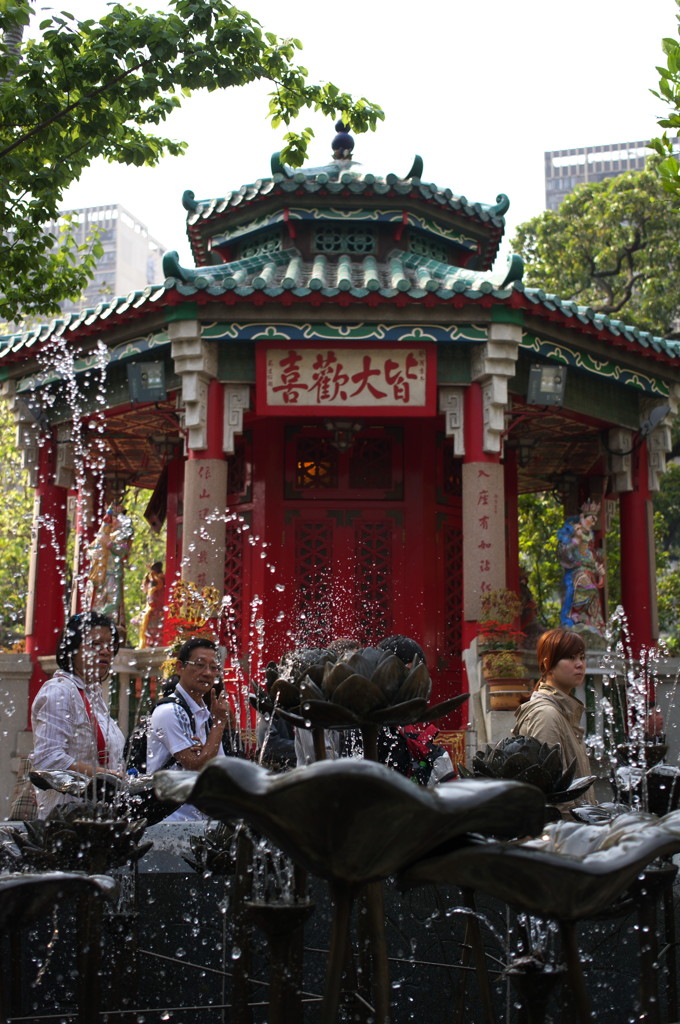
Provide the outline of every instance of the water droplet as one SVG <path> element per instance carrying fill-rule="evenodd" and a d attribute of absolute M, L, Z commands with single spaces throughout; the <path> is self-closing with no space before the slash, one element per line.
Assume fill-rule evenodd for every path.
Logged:
<path fill-rule="evenodd" d="M 242 956 L 242 951 L 239 946 L 234 946 L 231 952 L 231 956 L 232 960 L 237 960 Z"/>

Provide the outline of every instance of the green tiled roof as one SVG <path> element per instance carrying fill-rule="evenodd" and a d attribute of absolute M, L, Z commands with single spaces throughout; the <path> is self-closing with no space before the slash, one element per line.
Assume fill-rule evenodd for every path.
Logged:
<path fill-rule="evenodd" d="M 181 268 L 175 253 L 167 254 L 163 264 L 167 277 L 164 283 L 117 298 L 35 330 L 0 338 L 0 363 L 14 362 L 31 356 L 54 337 L 86 337 L 98 334 L 108 325 L 130 322 L 157 311 L 164 317 L 168 307 L 193 301 L 198 307 L 210 302 L 269 301 L 275 309 L 278 300 L 284 304 L 340 300 L 372 305 L 409 300 L 429 306 L 472 303 L 497 304 L 524 311 L 567 328 L 573 328 L 583 334 L 596 334 L 613 345 L 641 353 L 657 361 L 674 362 L 680 358 L 680 342 L 663 339 L 577 304 L 523 285 L 521 258 L 513 255 L 505 266 L 491 271 L 476 271 L 453 266 L 395 248 L 380 262 L 374 256 L 320 255 L 306 260 L 296 249 L 287 249 L 233 263 L 195 269 Z"/>
<path fill-rule="evenodd" d="M 290 175 L 276 174 L 271 178 L 260 179 L 220 198 L 197 201 L 191 191 L 184 192 L 183 203 L 188 210 L 187 231 L 191 242 L 193 254 L 198 264 L 206 264 L 209 260 L 209 253 L 203 227 L 206 223 L 225 216 L 264 199 L 276 197 L 298 201 L 304 196 L 318 200 L 331 199 L 335 202 L 344 197 L 383 198 L 387 197 L 423 201 L 445 212 L 456 214 L 486 227 L 486 239 L 480 257 L 480 265 L 490 267 L 495 258 L 505 227 L 504 214 L 509 207 L 509 199 L 503 194 L 499 194 L 495 204 L 470 203 L 465 196 L 455 195 L 449 188 L 441 189 L 435 184 L 422 182 L 419 178 L 402 179 L 395 174 L 388 174 L 383 178 L 355 169 L 342 169 L 342 165 L 331 165 L 323 168 L 295 172 Z M 346 161 L 346 167 L 358 168 L 359 165 Z"/>
<path fill-rule="evenodd" d="M 502 291 L 513 281 L 521 277 L 521 260 L 514 256 L 506 267 L 490 272 L 467 270 L 395 248 L 380 262 L 372 255 L 362 256 L 317 254 L 313 259 L 304 259 L 296 249 L 288 249 L 223 265 L 191 269 L 181 268 L 176 253 L 166 254 L 163 265 L 167 274 L 166 287 L 171 284 L 182 296 L 193 297 L 201 291 L 216 297 L 232 291 L 243 298 L 260 292 L 274 299 L 287 292 L 301 298 L 316 292 L 331 299 L 344 291 L 357 299 L 363 299 L 373 292 L 388 300 L 401 292 L 416 300 L 433 292 L 443 300 L 461 292 L 489 294 L 495 290 Z"/>

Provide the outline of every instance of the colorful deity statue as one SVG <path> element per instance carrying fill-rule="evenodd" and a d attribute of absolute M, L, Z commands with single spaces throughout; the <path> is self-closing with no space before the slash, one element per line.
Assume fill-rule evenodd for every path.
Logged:
<path fill-rule="evenodd" d="M 124 627 L 124 571 L 132 543 L 133 537 L 132 521 L 120 503 L 114 502 L 107 510 L 94 541 L 89 545 L 90 565 L 85 597 L 85 608 L 96 610 L 111 617 L 120 626 Z"/>
<path fill-rule="evenodd" d="M 139 630 L 140 641 L 139 648 L 153 647 L 158 646 L 161 642 L 163 623 L 165 592 L 165 576 L 161 562 L 155 562 L 149 568 L 142 582 L 142 588 L 146 597 L 146 602 Z"/>
<path fill-rule="evenodd" d="M 560 621 L 563 627 L 582 625 L 602 635 L 605 628 L 600 593 L 604 585 L 605 567 L 597 557 L 594 548 L 594 529 L 600 507 L 598 502 L 588 501 L 581 506 L 579 515 L 568 516 L 558 533 L 558 559 L 564 571 L 564 593 Z"/>

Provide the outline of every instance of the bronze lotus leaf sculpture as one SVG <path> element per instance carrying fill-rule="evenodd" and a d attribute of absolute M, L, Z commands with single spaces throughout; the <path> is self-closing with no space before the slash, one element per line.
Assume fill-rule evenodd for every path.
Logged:
<path fill-rule="evenodd" d="M 482 891 L 515 907 L 524 913 L 557 920 L 562 938 L 562 948 L 567 966 L 569 986 L 575 1000 L 578 1021 L 593 1020 L 575 934 L 575 922 L 603 912 L 631 886 L 649 864 L 661 855 L 680 853 L 680 811 L 660 819 L 637 812 L 619 816 L 608 825 L 593 826 L 564 821 L 546 826 L 540 837 L 517 844 L 507 844 L 476 837 L 429 855 L 400 874 L 396 883 L 402 888 L 435 883 L 445 883 Z M 541 1015 L 528 1015 L 526 1020 L 543 1020 Z M 537 999 L 534 991 L 533 1002 L 536 1010 Z"/>
<path fill-rule="evenodd" d="M 507 737 L 494 746 L 487 745 L 483 750 L 477 750 L 472 760 L 472 771 L 462 765 L 457 766 L 462 777 L 484 777 L 492 779 L 513 779 L 536 786 L 544 793 L 548 804 L 559 804 L 574 800 L 586 792 L 595 780 L 595 775 L 574 779 L 576 761 L 572 761 L 565 771 L 562 767 L 561 749 L 559 744 L 551 746 L 532 737 Z"/>
<path fill-rule="evenodd" d="M 39 917 L 61 899 L 75 899 L 84 893 L 111 899 L 118 893 L 119 886 L 115 880 L 105 875 L 88 876 L 80 873 L 51 872 L 43 875 L 23 874 L 4 875 L 0 877 L 0 930 L 27 924 Z"/>
<path fill-rule="evenodd" d="M 465 780 L 428 789 L 414 785 L 398 773 L 372 761 L 353 759 L 323 761 L 276 776 L 247 761 L 224 757 L 215 759 L 199 773 L 171 771 L 156 773 L 156 794 L 162 799 L 190 803 L 223 822 L 240 816 L 292 857 L 297 864 L 330 881 L 333 894 L 333 922 L 320 1024 L 337 1024 L 342 977 L 348 953 L 352 902 L 365 885 L 367 922 L 371 923 L 376 1023 L 387 1024 L 390 993 L 384 927 L 381 881 L 442 843 L 471 831 L 492 830 L 505 836 L 537 833 L 543 821 L 544 798 L 536 788 L 518 783 Z"/>
<path fill-rule="evenodd" d="M 493 832 L 507 837 L 538 833 L 543 823 L 544 798 L 535 788 L 512 782 L 486 783 L 480 780 L 463 780 L 430 789 L 415 786 L 400 774 L 379 764 L 357 759 L 319 762 L 275 776 L 259 766 L 240 759 L 222 757 L 214 759 L 200 773 L 172 771 L 156 773 L 156 793 L 164 800 L 193 804 L 214 818 L 225 821 L 242 816 L 301 865 L 321 877 L 354 885 L 383 879 L 446 840 L 467 832 Z"/>
<path fill-rule="evenodd" d="M 330 652 L 322 649 L 306 653 L 312 656 L 291 678 L 273 677 L 278 667 L 270 663 L 266 671 L 267 689 L 251 696 L 251 703 L 260 710 L 271 713 L 275 711 L 301 728 L 342 729 L 360 728 L 369 732 L 369 742 L 364 746 L 369 757 L 373 750 L 370 734 L 382 726 L 403 725 L 433 721 L 446 715 L 468 699 L 469 693 L 461 694 L 432 706 L 428 706 L 432 683 L 427 667 L 423 661 L 409 668 L 391 651 L 368 647 L 354 653 L 346 660 L 336 661 Z"/>
<path fill-rule="evenodd" d="M 661 855 L 680 853 L 680 811 L 659 819 L 651 815 L 631 812 L 617 817 L 607 825 L 591 825 L 562 821 L 545 826 L 540 837 L 510 845 L 476 837 L 467 844 L 448 851 L 439 851 L 406 869 L 399 877 L 400 887 L 442 882 L 478 889 L 498 898 L 529 914 L 572 922 L 602 912 L 636 879 L 646 866 Z"/>

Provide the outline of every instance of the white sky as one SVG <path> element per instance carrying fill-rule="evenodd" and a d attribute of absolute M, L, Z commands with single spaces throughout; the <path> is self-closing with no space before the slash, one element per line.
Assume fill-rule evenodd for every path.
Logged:
<path fill-rule="evenodd" d="M 314 80 L 332 80 L 341 88 L 381 104 L 387 116 L 374 135 L 357 136 L 354 156 L 369 172 L 406 174 L 416 152 L 424 158 L 424 179 L 475 201 L 493 202 L 500 191 L 510 195 L 507 233 L 544 208 L 544 150 L 640 140 L 659 134 L 655 119 L 666 111 L 648 90 L 657 86 L 656 65 L 662 63 L 661 38 L 677 35 L 676 0 L 572 0 L 550 4 L 544 0 L 466 0 L 433 0 L 421 6 L 397 0 L 375 0 L 338 9 L 328 4 L 283 4 L 278 0 L 254 0 L 245 6 L 271 31 L 300 38 L 305 46 L 300 57 Z M 217 197 L 269 173 L 270 154 L 282 146 L 283 129 L 273 132 L 266 120 L 268 85 L 259 84 L 216 94 L 196 94 L 165 124 L 164 133 L 190 142 L 186 157 L 165 159 L 157 169 L 126 168 L 102 162 L 92 166 L 66 196 L 70 207 L 119 202 L 145 223 L 164 247 L 179 250 L 182 264 L 191 265 L 180 195 L 188 187 L 200 198 Z M 328 162 L 334 125 L 311 115 L 301 120 L 316 130 L 309 157 L 312 165 Z M 64 6 L 78 17 L 94 17 L 105 9 L 102 0 L 65 0 Z M 160 9 L 163 3 L 148 0 L 144 6 Z"/>

